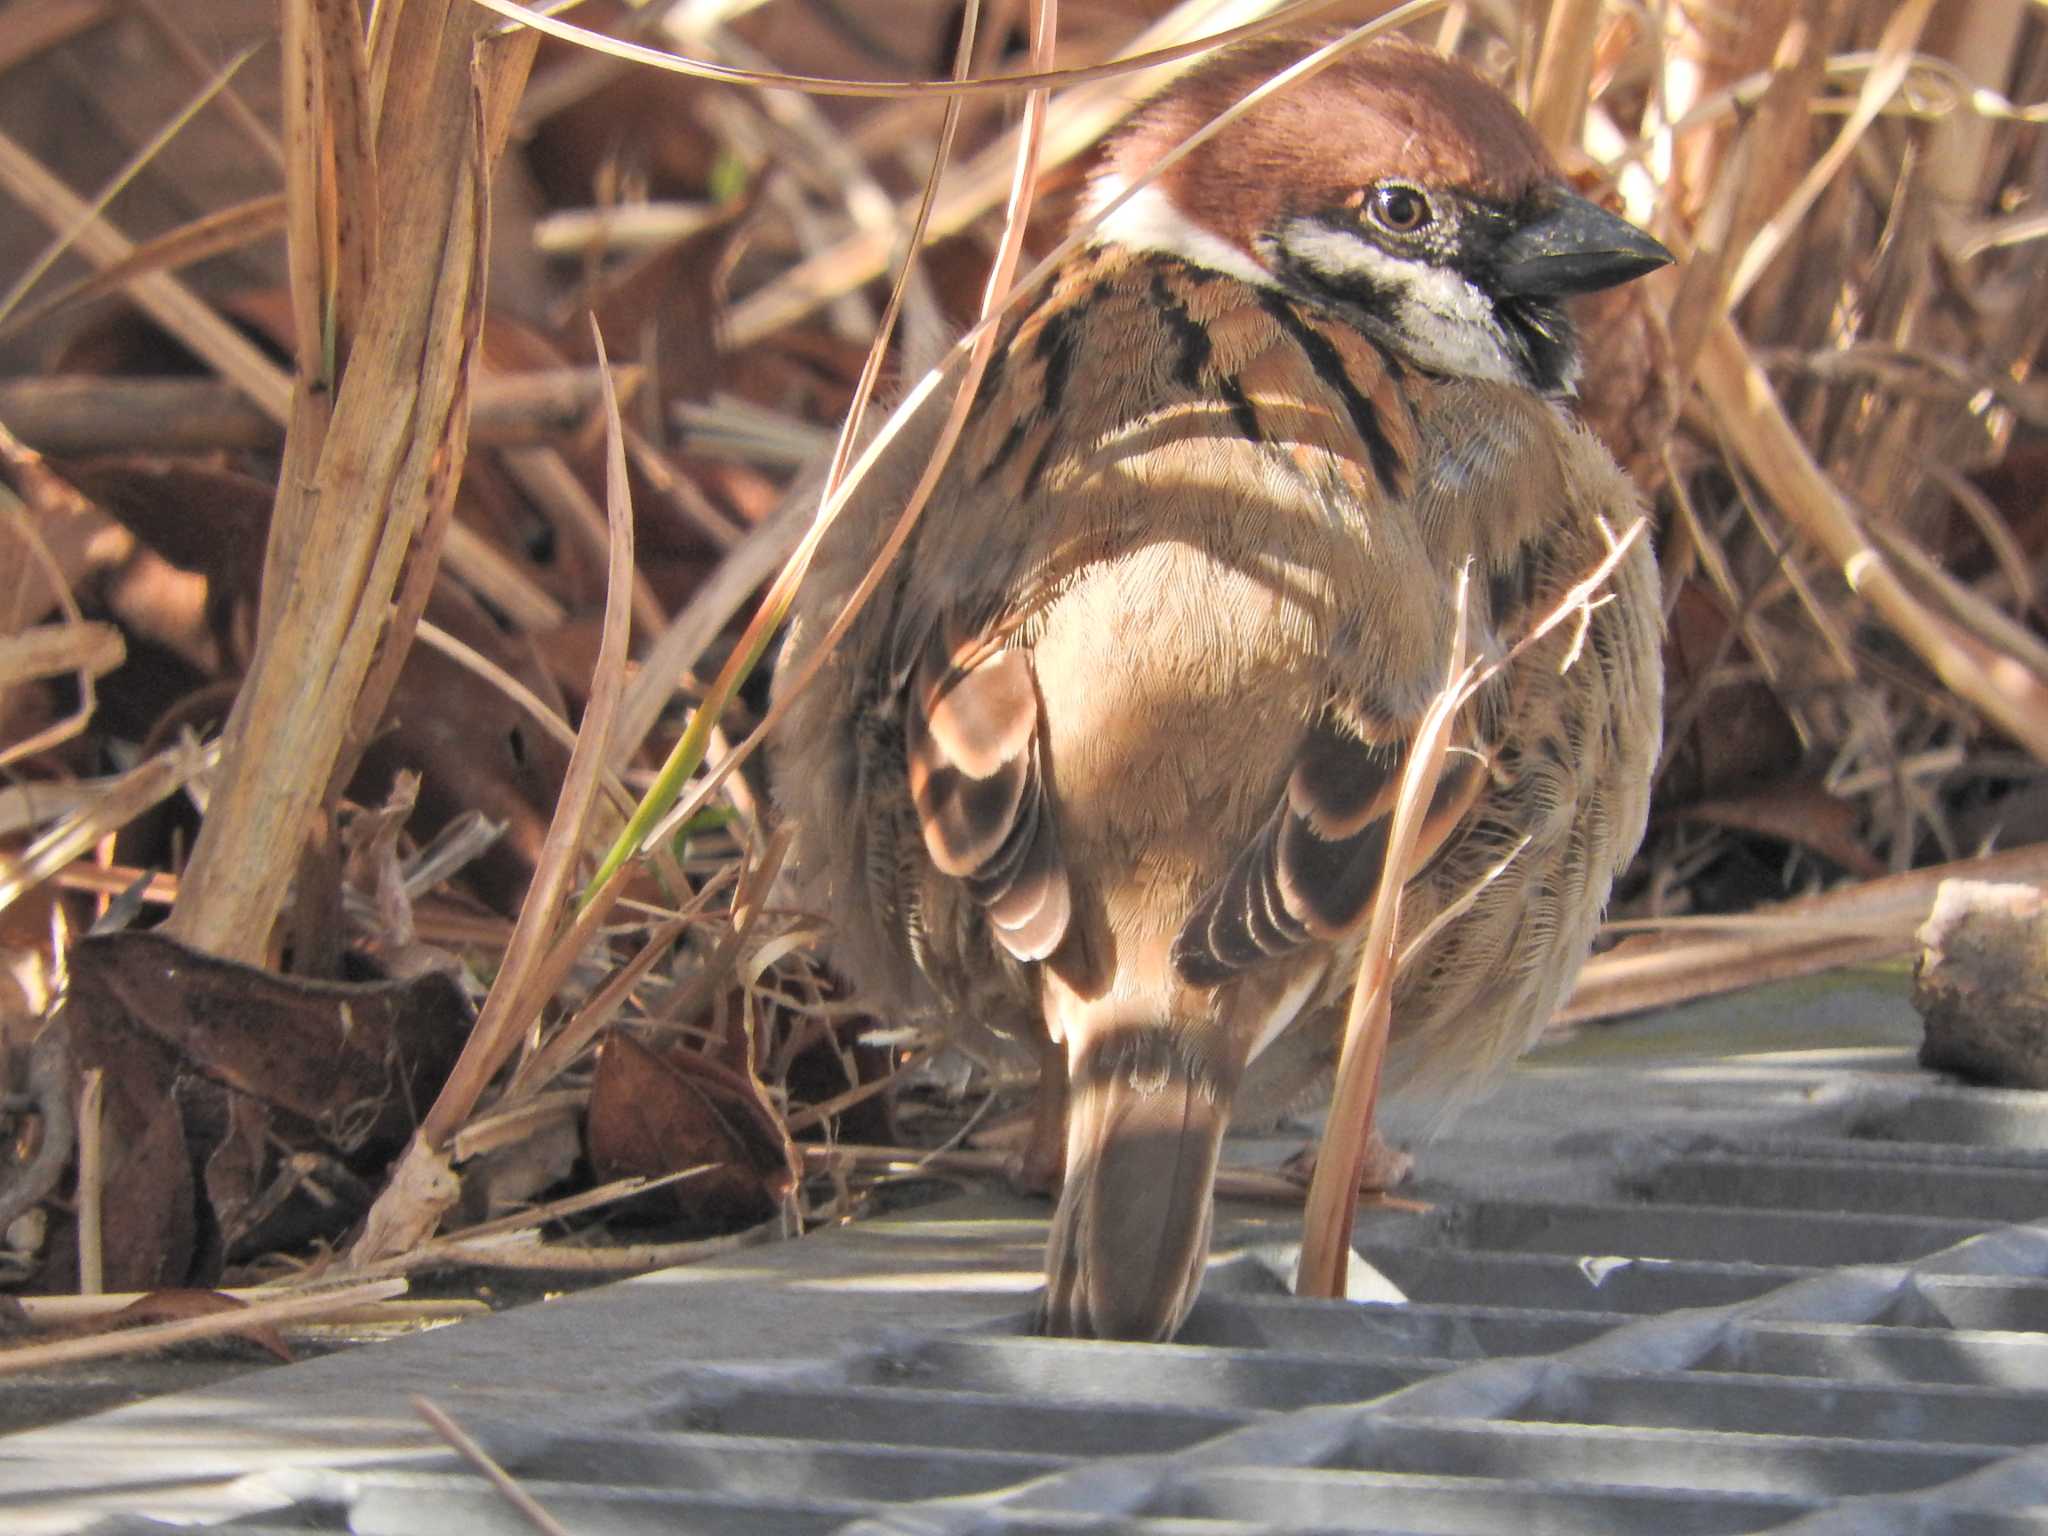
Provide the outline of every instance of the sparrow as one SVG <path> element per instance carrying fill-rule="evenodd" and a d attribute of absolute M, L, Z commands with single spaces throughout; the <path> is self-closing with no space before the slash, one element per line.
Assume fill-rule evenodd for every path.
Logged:
<path fill-rule="evenodd" d="M 1048 1240 L 1042 1326 L 1053 1335 L 1163 1340 L 1179 1328 L 1202 1282 L 1219 1148 L 1241 1090 L 1281 1096 L 1333 1048 L 1413 731 L 1443 684 L 1461 626 L 1469 653 L 1499 661 L 1606 556 L 1640 513 L 1635 490 L 1569 408 L 1581 358 L 1564 300 L 1632 279 L 1671 259 L 1657 241 L 1569 190 L 1536 134 L 1505 97 L 1462 64 L 1402 41 L 1373 42 L 1269 99 L 1151 181 L 1140 180 L 1172 147 L 1314 45 L 1294 37 L 1223 50 L 1140 109 L 1105 147 L 1089 210 L 1136 189 L 1005 327 L 934 497 L 877 591 L 807 689 L 792 693 L 770 780 L 790 824 L 797 898 L 831 919 L 833 960 L 881 1013 L 1036 1041 L 1052 1060 L 1045 1103 L 1064 1108 L 1064 1176 Z M 1652 555 L 1636 539 L 1586 613 L 1513 656 L 1463 710 L 1403 888 L 1402 943 L 1419 940 L 1392 994 L 1394 1073 L 1449 1086 L 1482 1080 L 1525 1048 L 1572 984 L 1617 873 L 1641 839 L 1661 729 L 1660 608 Z M 894 521 L 938 434 L 943 399 L 911 420 L 837 519 L 795 601 L 776 686 L 807 664 Z"/>

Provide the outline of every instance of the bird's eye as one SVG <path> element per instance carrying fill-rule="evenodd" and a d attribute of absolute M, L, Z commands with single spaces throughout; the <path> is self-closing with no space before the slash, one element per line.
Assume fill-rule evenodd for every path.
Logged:
<path fill-rule="evenodd" d="M 1369 202 L 1369 209 L 1376 222 L 1391 232 L 1404 235 L 1416 233 L 1431 221 L 1432 213 L 1427 197 L 1413 186 L 1401 183 L 1386 183 L 1374 189 Z"/>

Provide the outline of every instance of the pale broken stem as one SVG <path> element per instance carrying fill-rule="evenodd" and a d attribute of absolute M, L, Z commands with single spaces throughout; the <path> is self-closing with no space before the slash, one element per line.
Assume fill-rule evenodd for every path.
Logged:
<path fill-rule="evenodd" d="M 660 1267 L 699 1261 L 788 1234 L 780 1217 L 733 1235 L 666 1245 L 575 1246 L 545 1241 L 542 1229 L 577 1214 L 705 1175 L 720 1165 L 701 1164 L 656 1177 L 631 1177 L 419 1243 L 405 1251 L 363 1267 L 358 1273 L 362 1279 L 386 1278 L 457 1266 L 530 1270 L 581 1269 L 603 1272 Z"/>
<path fill-rule="evenodd" d="M 1388 835 L 1383 872 L 1371 909 L 1349 1004 L 1332 1101 L 1306 1203 L 1303 1242 L 1295 1289 L 1299 1295 L 1335 1298 L 1346 1296 L 1359 1183 L 1371 1138 L 1390 1029 L 1394 950 L 1405 879 L 1428 807 L 1436 789 L 1470 673 L 1465 657 L 1468 572 L 1460 571 L 1449 680 L 1425 712 L 1408 755 Z"/>
<path fill-rule="evenodd" d="M 409 1269 L 459 1267 L 508 1271 L 620 1276 L 701 1263 L 795 1234 L 780 1215 L 752 1228 L 726 1236 L 669 1243 L 572 1246 L 565 1243 L 543 1241 L 537 1232 L 495 1241 L 441 1246 L 436 1242 L 423 1249 L 423 1263 L 406 1265 Z"/>
<path fill-rule="evenodd" d="M 1564 623 L 1581 625 L 1563 662 L 1568 667 L 1575 658 L 1600 591 L 1646 529 L 1640 518 L 1618 537 L 1605 529 L 1609 550 L 1505 655 L 1485 666 L 1466 663 L 1466 572 L 1460 574 L 1449 678 L 1417 726 L 1389 829 L 1383 872 L 1368 919 L 1348 1009 L 1335 1086 L 1304 1214 L 1304 1240 L 1296 1280 L 1297 1294 L 1334 1298 L 1345 1296 L 1360 1178 L 1370 1144 L 1389 1037 L 1400 905 L 1417 840 L 1450 748 L 1451 731 L 1467 705 L 1491 679 Z"/>
<path fill-rule="evenodd" d="M 489 1314 L 493 1310 L 485 1301 L 453 1297 L 425 1300 L 375 1300 L 332 1312 L 323 1310 L 314 1321 L 322 1325 L 409 1329 Z M 105 1292 L 91 1297 L 71 1295 L 25 1295 L 14 1298 L 32 1327 L 45 1330 L 105 1322 L 138 1303 L 160 1293 L 147 1291 Z M 299 1292 L 287 1286 L 216 1287 L 212 1293 L 252 1305 Z"/>
<path fill-rule="evenodd" d="M 1594 957 L 1582 970 L 1573 993 L 1552 1021 L 1554 1025 L 1574 1024 L 1719 995 L 1756 985 L 1910 955 L 1940 882 L 1951 878 L 2048 884 L 2048 846 L 2032 845 L 1997 854 L 1933 866 L 1767 907 L 1741 917 L 1662 919 L 1663 934 L 1648 935 Z M 1615 930 L 1635 929 L 1635 924 L 1612 924 Z"/>

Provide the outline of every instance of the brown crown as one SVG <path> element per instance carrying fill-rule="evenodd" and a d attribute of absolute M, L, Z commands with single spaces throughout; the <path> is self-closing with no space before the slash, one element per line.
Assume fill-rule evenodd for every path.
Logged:
<path fill-rule="evenodd" d="M 1295 83 L 1249 113 L 1165 174 L 1160 184 L 1175 203 L 1198 222 L 1249 249 L 1250 237 L 1289 213 L 1331 208 L 1365 187 L 1392 177 L 1513 203 L 1560 174 L 1532 127 L 1505 96 L 1465 65 L 1398 38 L 1362 45 L 1308 80 Z M 1103 170 L 1128 182 L 1259 84 L 1306 55 L 1321 39 L 1284 36 L 1232 47 L 1218 53 L 1145 105 L 1108 145 Z"/>

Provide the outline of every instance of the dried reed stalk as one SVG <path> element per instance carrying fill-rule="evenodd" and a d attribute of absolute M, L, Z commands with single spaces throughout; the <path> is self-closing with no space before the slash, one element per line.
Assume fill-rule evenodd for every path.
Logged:
<path fill-rule="evenodd" d="M 294 322 L 301 351 L 268 550 L 256 653 L 227 725 L 224 769 L 186 871 L 168 930 L 186 942 L 233 959 L 261 961 L 316 812 L 374 729 L 425 602 L 467 447 L 469 384 L 483 300 L 489 178 L 534 47 L 532 37 L 487 39 L 492 22 L 464 0 L 417 0 L 379 10 L 391 43 L 388 76 L 373 80 L 355 7 L 349 0 L 290 0 L 288 73 L 302 88 L 287 99 L 287 197 Z"/>
<path fill-rule="evenodd" d="M 101 22 L 112 7 L 113 0 L 13 0 L 0 9 L 0 74 L 11 69 Z"/>
<path fill-rule="evenodd" d="M 1785 414 L 1769 382 L 1733 325 L 1725 320 L 1713 328 L 1699 358 L 1698 383 L 1726 439 L 1800 533 L 1833 561 L 1851 590 L 1864 598 L 1945 684 L 2044 761 L 2048 761 L 2048 683 L 2000 662 L 1992 650 L 1935 614 L 1914 598 L 1861 526 L 1856 511 L 1815 462 Z"/>

